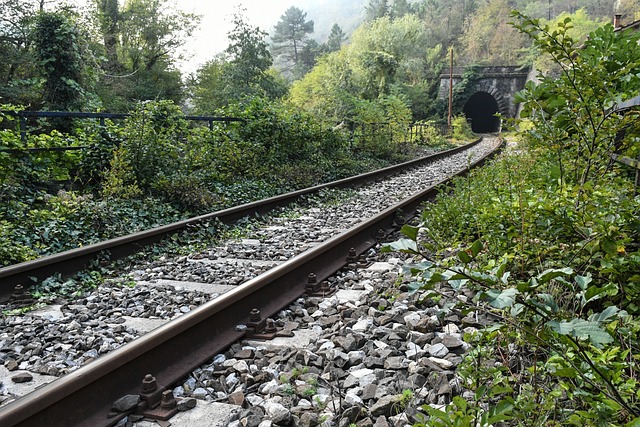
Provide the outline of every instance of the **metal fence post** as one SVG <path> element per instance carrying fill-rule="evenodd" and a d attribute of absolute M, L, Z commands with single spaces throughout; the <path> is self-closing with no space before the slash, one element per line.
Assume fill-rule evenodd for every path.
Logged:
<path fill-rule="evenodd" d="M 20 114 L 19 118 L 20 136 L 22 142 L 26 142 L 27 138 L 26 129 L 27 125 L 26 118 L 24 115 Z"/>

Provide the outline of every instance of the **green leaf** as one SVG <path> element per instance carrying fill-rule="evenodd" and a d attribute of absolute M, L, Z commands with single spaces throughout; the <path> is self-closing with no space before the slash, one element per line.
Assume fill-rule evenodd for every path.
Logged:
<path fill-rule="evenodd" d="M 584 305 L 591 302 L 598 300 L 604 296 L 609 295 L 616 295 L 618 290 L 616 284 L 609 283 L 601 288 L 595 285 L 588 288 L 584 295 Z"/>
<path fill-rule="evenodd" d="M 491 398 L 502 394 L 511 393 L 513 392 L 513 388 L 509 386 L 495 385 L 491 387 L 490 394 Z"/>
<path fill-rule="evenodd" d="M 555 375 L 559 377 L 570 378 L 577 378 L 577 373 L 576 369 L 568 367 L 569 368 L 565 368 L 557 369 L 554 374 Z"/>
<path fill-rule="evenodd" d="M 405 224 L 401 229 L 401 233 L 403 234 L 410 239 L 415 241 L 417 238 L 420 229 L 419 227 L 415 227 L 408 225 Z"/>
<path fill-rule="evenodd" d="M 614 321 L 613 317 L 617 317 L 617 315 L 620 310 L 615 306 L 609 306 L 604 310 L 600 313 L 596 313 L 590 316 L 589 316 L 588 320 L 594 322 L 602 323 L 610 319 Z"/>
<path fill-rule="evenodd" d="M 449 280 L 448 282 L 451 287 L 455 290 L 460 290 L 464 285 L 468 283 L 468 279 L 456 279 L 454 280 Z"/>
<path fill-rule="evenodd" d="M 617 252 L 617 246 L 616 242 L 606 237 L 600 240 L 600 247 L 602 251 L 609 255 L 615 255 Z"/>
<path fill-rule="evenodd" d="M 589 284 L 592 280 L 592 277 L 590 273 L 589 273 L 585 276 L 576 275 L 575 280 L 578 285 L 582 290 L 586 290 Z"/>
<path fill-rule="evenodd" d="M 603 344 L 607 344 L 613 342 L 613 337 L 597 323 L 580 319 L 573 319 L 571 323 L 573 324 L 573 335 L 579 338 L 588 338 L 591 343 L 598 348 L 601 348 Z"/>
<path fill-rule="evenodd" d="M 556 312 L 560 309 L 559 308 L 554 298 L 551 294 L 542 293 L 537 295 L 537 297 L 542 303 L 543 307 L 552 312 Z"/>
<path fill-rule="evenodd" d="M 501 309 L 505 308 L 510 307 L 514 304 L 515 298 L 518 294 L 517 289 L 513 288 L 508 288 L 502 291 L 493 289 L 489 290 L 484 293 L 486 299 L 489 304 L 495 308 Z"/>
<path fill-rule="evenodd" d="M 459 396 L 455 396 L 453 399 L 453 403 L 460 409 L 463 411 L 465 411 L 468 405 L 468 403 L 466 400 Z"/>
<path fill-rule="evenodd" d="M 414 240 L 406 239 L 400 239 L 388 244 L 382 247 L 381 250 L 383 252 L 394 252 L 417 253 L 417 245 Z"/>
<path fill-rule="evenodd" d="M 510 314 L 512 317 L 516 317 L 521 314 L 524 310 L 525 306 L 522 304 L 516 303 L 511 307 Z"/>
<path fill-rule="evenodd" d="M 573 332 L 573 326 L 571 323 L 564 321 L 559 322 L 557 321 L 550 321 L 546 322 L 546 324 L 551 330 L 561 335 L 567 335 Z"/>
<path fill-rule="evenodd" d="M 511 414 L 514 408 L 513 402 L 505 399 L 500 401 L 495 407 L 490 408 L 489 413 L 489 417 L 487 421 L 490 425 L 491 424 L 502 421 L 509 420 L 513 418 Z"/>
<path fill-rule="evenodd" d="M 416 292 L 422 288 L 422 283 L 416 282 L 412 282 L 407 285 L 408 291 L 409 289 L 409 294 L 412 294 Z"/>
<path fill-rule="evenodd" d="M 472 245 L 470 249 L 471 253 L 473 257 L 476 257 L 483 248 L 483 245 L 481 241 L 480 240 L 476 240 Z"/>
<path fill-rule="evenodd" d="M 424 405 L 421 407 L 429 416 L 438 418 L 443 421 L 447 421 L 451 424 L 451 420 L 449 416 L 446 412 L 440 410 L 429 405 Z"/>
<path fill-rule="evenodd" d="M 636 418 L 632 420 L 624 426 L 627 427 L 640 427 L 640 417 L 636 417 Z"/>
<path fill-rule="evenodd" d="M 472 259 L 466 251 L 459 251 L 457 255 L 460 260 L 464 263 L 467 264 L 471 262 L 472 260 Z"/>
<path fill-rule="evenodd" d="M 423 261 L 423 262 L 404 265 L 403 268 L 403 273 L 405 274 L 409 274 L 413 275 L 418 273 L 429 269 L 433 267 L 433 263 L 428 261 Z"/>
<path fill-rule="evenodd" d="M 573 274 L 573 269 L 567 267 L 560 269 L 552 269 L 546 270 L 538 275 L 536 278 L 539 284 L 544 284 L 558 277 L 567 276 Z"/>

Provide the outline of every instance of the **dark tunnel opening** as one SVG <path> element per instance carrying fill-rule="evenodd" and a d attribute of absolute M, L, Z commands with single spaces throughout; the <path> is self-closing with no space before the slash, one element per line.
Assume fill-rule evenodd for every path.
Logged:
<path fill-rule="evenodd" d="M 471 96 L 464 106 L 463 111 L 466 117 L 471 123 L 472 130 L 477 133 L 488 133 L 499 132 L 500 128 L 500 119 L 493 115 L 499 112 L 497 100 L 487 92 L 477 92 Z"/>

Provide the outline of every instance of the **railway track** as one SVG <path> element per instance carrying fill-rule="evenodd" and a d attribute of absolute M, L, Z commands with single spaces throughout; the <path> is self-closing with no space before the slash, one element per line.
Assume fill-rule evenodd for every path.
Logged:
<path fill-rule="evenodd" d="M 434 185 L 443 181 L 443 176 L 464 172 L 469 163 L 468 150 L 476 150 L 472 164 L 478 163 L 495 148 L 495 144 L 481 144 L 437 156 L 411 165 L 413 169 L 423 164 L 457 156 L 458 160 L 439 174 L 432 174 L 430 185 L 418 185 L 407 176 L 423 173 L 416 169 L 396 178 L 391 187 L 403 181 L 408 188 L 395 194 L 383 190 L 384 208 L 376 203 L 368 205 L 374 198 L 365 185 L 360 189 L 358 210 L 347 212 L 340 221 L 328 224 L 326 219 L 314 218 L 314 214 L 323 212 L 325 208 L 312 208 L 296 219 L 302 227 L 272 223 L 253 239 L 222 248 L 213 249 L 193 256 L 163 261 L 152 267 L 131 269 L 130 273 L 144 289 L 160 282 L 164 290 L 198 285 L 189 292 L 197 301 L 177 301 L 177 310 L 159 314 L 163 304 L 156 304 L 153 310 L 146 309 L 146 317 L 177 318 L 128 344 L 114 350 L 92 362 L 0 409 L 0 425 L 42 425 L 44 420 L 55 425 L 111 425 L 127 414 L 108 417 L 112 402 L 122 395 L 140 392 L 141 382 L 146 374 L 152 374 L 158 386 L 154 399 L 194 368 L 204 363 L 218 352 L 247 335 L 251 330 L 266 326 L 266 320 L 306 292 L 322 294 L 328 290 L 319 288 L 323 281 L 344 266 L 348 259 L 353 262 L 398 222 L 407 219 L 421 202 L 435 194 Z M 148 243 L 180 229 L 213 217 L 226 221 L 245 216 L 254 209 L 263 212 L 312 191 L 306 190 L 166 227 L 87 248 L 66 253 L 48 260 L 39 260 L 31 265 L 40 275 L 66 264 L 80 265 L 107 246 L 119 255 L 130 252 L 130 247 Z M 313 190 L 359 184 L 399 172 L 397 168 L 382 173 L 317 187 Z M 19 266 L 1 276 L 4 294 L 20 277 L 30 274 L 28 266 Z M 225 277 L 222 271 L 231 271 L 224 283 L 228 291 L 216 298 L 201 290 Z M 128 311 L 122 308 L 106 313 L 106 319 L 119 322 Z M 421 170 L 445 169 L 444 163 L 433 163 L 431 169 L 422 165 Z M 303 243 L 295 243 L 295 233 L 308 237 Z M 292 229 L 285 241 L 276 239 L 278 235 Z M 128 291 L 118 291 L 117 298 L 128 299 Z M 93 295 L 91 301 L 83 300 L 84 306 L 94 305 L 97 295 Z M 84 311 L 72 306 L 75 315 L 82 316 Z M 337 216 L 342 207 L 337 207 L 328 217 Z M 270 248 L 261 247 L 271 240 L 277 240 Z M 260 307 L 260 316 L 250 313 Z M 73 261 L 76 254 L 82 261 Z M 368 185 L 374 189 L 382 184 Z M 237 328 L 240 324 L 250 328 Z"/>

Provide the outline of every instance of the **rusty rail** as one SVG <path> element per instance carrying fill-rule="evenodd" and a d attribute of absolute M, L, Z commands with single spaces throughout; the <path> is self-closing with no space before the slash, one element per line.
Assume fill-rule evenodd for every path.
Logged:
<path fill-rule="evenodd" d="M 326 188 L 343 188 L 360 185 L 391 175 L 400 171 L 445 157 L 467 149 L 481 141 L 480 139 L 470 144 L 436 153 L 432 155 L 379 170 L 297 191 L 207 214 L 144 231 L 94 244 L 6 267 L 0 269 L 0 299 L 7 298 L 19 284 L 25 288 L 34 283 L 31 277 L 41 280 L 58 273 L 64 276 L 70 276 L 81 269 L 102 253 L 108 251 L 110 259 L 118 259 L 132 254 L 144 247 L 153 244 L 174 233 L 206 221 L 217 220 L 227 224 L 232 223 L 244 217 L 264 214 L 280 206 L 285 206 L 305 195 L 317 192 Z"/>
<path fill-rule="evenodd" d="M 445 180 L 406 199 L 353 228 L 253 279 L 233 290 L 95 361 L 28 395 L 0 409 L 0 426 L 40 426 L 44 425 L 111 426 L 119 420 L 108 416 L 112 402 L 123 395 L 141 393 L 141 381 L 147 373 L 155 376 L 160 390 L 164 390 L 237 340 L 243 337 L 243 333 L 236 331 L 235 325 L 247 323 L 251 309 L 259 308 L 265 318 L 271 316 L 304 294 L 308 275 L 313 272 L 319 281 L 326 279 L 345 265 L 349 249 L 354 247 L 358 255 L 375 245 L 379 230 L 393 230 L 394 225 L 410 218 L 421 203 L 435 197 Z M 481 164 L 498 151 L 492 153 L 471 165 L 473 167 Z M 467 168 L 457 175 L 466 174 Z"/>

